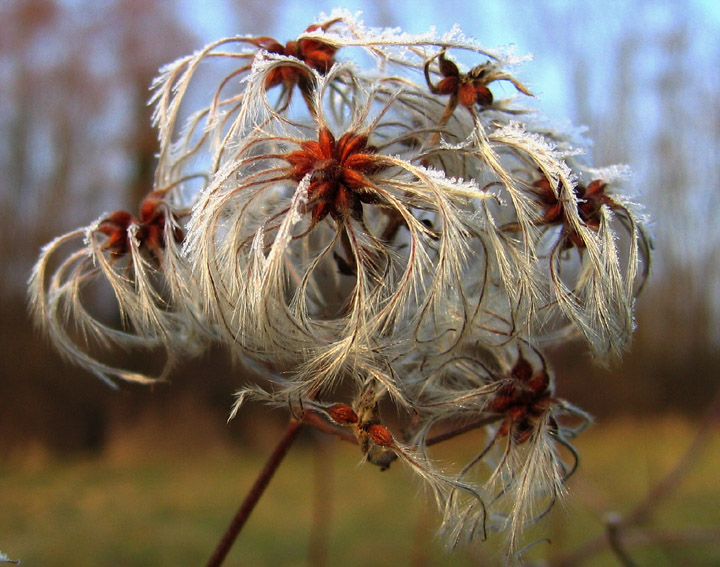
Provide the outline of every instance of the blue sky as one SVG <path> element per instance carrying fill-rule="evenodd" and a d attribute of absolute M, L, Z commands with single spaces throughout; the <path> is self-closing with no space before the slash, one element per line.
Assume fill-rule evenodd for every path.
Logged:
<path fill-rule="evenodd" d="M 618 74 L 626 61 L 634 90 L 628 122 L 622 127 L 633 145 L 625 149 L 611 139 L 609 160 L 629 162 L 635 172 L 633 183 L 640 192 L 651 188 L 658 171 L 652 146 L 647 143 L 669 128 L 685 130 L 678 140 L 709 153 L 718 142 L 707 119 L 719 107 L 720 77 L 716 71 L 720 60 L 720 0 L 593 0 L 581 3 L 568 0 L 434 0 L 422 3 L 406 0 L 396 2 L 347 0 L 340 5 L 353 12 L 362 10 L 365 23 L 370 26 L 394 25 L 412 33 L 425 32 L 432 26 L 446 32 L 457 22 L 466 34 L 474 37 L 488 47 L 515 44 L 517 54 L 533 54 L 535 59 L 514 71 L 538 96 L 537 107 L 553 120 L 579 122 L 571 64 L 577 65 L 579 55 L 586 67 L 586 108 L 597 117 L 616 117 L 613 106 L 618 99 Z M 274 36 L 282 42 L 297 35 L 322 12 L 329 12 L 340 3 L 330 0 L 287 2 L 268 0 L 262 5 L 269 16 L 269 27 L 254 29 L 251 21 L 228 12 L 228 6 L 252 4 L 251 0 L 199 2 L 179 0 L 185 8 L 185 16 L 200 40 L 206 42 L 223 36 L 246 33 Z M 708 228 L 684 226 L 684 239 L 662 227 L 675 227 L 674 219 L 662 219 L 661 210 L 668 214 L 666 202 L 652 203 L 652 190 L 645 200 L 658 223 L 658 250 L 669 246 L 682 251 L 685 258 L 700 256 L 700 264 L 717 254 L 713 249 L 719 237 L 708 235 Z M 696 169 L 688 187 L 677 187 L 687 195 L 684 222 L 694 223 L 697 215 L 716 202 L 717 182 L 712 163 L 706 159 L 690 166 Z M 662 83 L 669 77 L 683 82 L 675 103 L 683 117 L 667 117 L 660 98 Z M 672 44 L 673 33 L 684 28 L 686 45 L 678 52 Z M 720 280 L 715 287 L 715 308 L 720 338 Z M 618 45 L 635 38 L 631 51 L 620 52 Z M 695 137 L 695 130 L 702 130 L 705 138 Z M 626 52 L 628 60 L 618 59 Z M 597 137 L 591 127 L 590 136 Z"/>
<path fill-rule="evenodd" d="M 565 28 L 568 14 L 576 21 L 585 21 L 587 41 L 583 46 L 587 57 L 595 67 L 594 74 L 609 74 L 608 43 L 614 41 L 626 28 L 638 24 L 638 18 L 659 27 L 671 27 L 679 16 L 686 17 L 696 36 L 699 49 L 720 35 L 720 3 L 716 0 L 691 0 L 684 2 L 643 2 L 636 0 L 612 0 L 575 3 L 568 0 L 549 0 L 527 3 L 516 0 L 439 0 L 420 4 L 410 0 L 397 0 L 391 5 L 380 1 L 346 0 L 342 2 L 327 0 L 288 3 L 269 0 L 264 4 L 270 14 L 270 29 L 254 29 L 250 21 L 243 27 L 241 8 L 235 14 L 230 7 L 243 5 L 239 0 L 228 1 L 216 0 L 201 3 L 190 0 L 180 0 L 189 26 L 203 42 L 240 33 L 276 36 L 281 42 L 296 35 L 321 12 L 329 12 L 338 5 L 353 12 L 362 12 L 364 21 L 371 26 L 388 24 L 400 26 L 410 33 L 424 32 L 434 25 L 440 31 L 448 30 L 457 22 L 466 34 L 473 36 L 489 47 L 513 44 L 519 54 L 533 53 L 536 60 L 520 69 L 519 74 L 541 98 L 543 111 L 556 118 L 566 117 L 570 111 L 565 85 L 566 77 L 562 67 L 564 50 L 577 49 Z"/>

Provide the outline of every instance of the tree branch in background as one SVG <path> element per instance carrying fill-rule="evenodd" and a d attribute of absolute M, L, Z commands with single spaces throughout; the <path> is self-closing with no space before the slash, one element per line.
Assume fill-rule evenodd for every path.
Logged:
<path fill-rule="evenodd" d="M 587 559 L 604 551 L 609 547 L 624 567 L 632 567 L 636 564 L 627 553 L 627 548 L 654 545 L 679 545 L 697 543 L 720 543 L 720 529 L 708 529 L 690 528 L 682 531 L 644 528 L 636 529 L 641 525 L 648 522 L 662 502 L 674 494 L 708 445 L 720 418 L 720 389 L 718 391 L 690 446 L 675 466 L 653 487 L 645 498 L 632 510 L 622 517 L 614 513 L 606 515 L 606 531 L 569 553 L 560 556 L 550 562 L 555 567 L 571 567 L 583 564 Z"/>

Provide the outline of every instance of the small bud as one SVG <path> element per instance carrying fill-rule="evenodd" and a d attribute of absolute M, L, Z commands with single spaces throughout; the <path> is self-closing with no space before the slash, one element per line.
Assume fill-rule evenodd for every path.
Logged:
<path fill-rule="evenodd" d="M 394 443 L 392 435 L 389 430 L 385 427 L 381 425 L 371 425 L 367 431 L 372 441 L 381 446 L 392 446 Z"/>
<path fill-rule="evenodd" d="M 358 419 L 357 415 L 349 405 L 341 403 L 336 403 L 326 410 L 329 417 L 335 422 L 342 425 L 345 425 L 357 423 Z"/>

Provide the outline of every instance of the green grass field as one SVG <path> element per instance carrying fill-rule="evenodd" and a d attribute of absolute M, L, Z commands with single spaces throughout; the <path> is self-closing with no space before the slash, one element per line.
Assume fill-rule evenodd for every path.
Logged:
<path fill-rule="evenodd" d="M 27 566 L 195 566 L 204 565 L 270 450 L 248 452 L 217 448 L 183 452 L 182 439 L 173 439 L 164 446 L 157 441 L 131 450 L 111 451 L 103 458 L 66 461 L 27 458 L 0 465 L 0 551 Z M 275 566 L 313 565 L 308 558 L 313 513 L 318 512 L 325 523 L 326 566 L 406 566 L 411 567 L 489 565 L 498 563 L 497 542 L 484 543 L 473 549 L 447 553 L 434 535 L 438 518 L 410 473 L 397 463 L 384 473 L 369 465 L 359 465 L 358 449 L 328 437 L 320 460 L 307 441 L 293 448 L 229 556 L 226 565 Z M 620 421 L 596 425 L 582 435 L 577 444 L 582 456 L 581 468 L 570 483 L 570 495 L 564 505 L 557 506 L 537 530 L 538 537 L 547 536 L 552 543 L 539 543 L 529 552 L 528 558 L 550 560 L 603 533 L 603 516 L 608 512 L 626 513 L 669 471 L 691 442 L 695 428 L 683 420 L 669 419 L 640 422 Z M 720 542 L 706 542 L 708 528 L 720 529 L 720 435 L 716 434 L 675 491 L 660 503 L 649 525 L 656 536 L 659 529 L 673 535 L 702 529 L 700 541 L 635 547 L 629 551 L 638 565 L 658 567 L 676 565 L 720 565 Z M 621 565 L 613 555 L 606 553 L 596 556 L 585 565 Z M 322 470 L 320 507 L 316 506 L 317 468 Z"/>

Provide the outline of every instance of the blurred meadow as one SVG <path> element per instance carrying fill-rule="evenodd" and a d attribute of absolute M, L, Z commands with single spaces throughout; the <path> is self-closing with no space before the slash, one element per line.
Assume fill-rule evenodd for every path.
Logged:
<path fill-rule="evenodd" d="M 156 140 L 147 105 L 149 86 L 159 67 L 221 36 L 246 32 L 289 39 L 336 3 L 323 1 L 287 5 L 279 0 L 222 0 L 199 3 L 188 0 L 0 0 L 0 449 L 0 553 L 29 565 L 197 565 L 205 562 L 282 431 L 282 417 L 255 406 L 226 425 L 233 394 L 245 372 L 218 349 L 179 368 L 168 386 L 109 388 L 84 371 L 66 365 L 32 327 L 26 309 L 26 282 L 41 245 L 116 208 L 134 210 L 151 186 Z M 720 9 L 711 1 L 540 2 L 451 0 L 424 3 L 359 1 L 341 3 L 350 10 L 362 10 L 368 26 L 401 26 L 409 32 L 449 28 L 455 23 L 490 47 L 510 43 L 535 56 L 518 73 L 540 98 L 535 104 L 554 119 L 587 126 L 596 164 L 627 163 L 635 170 L 631 186 L 654 220 L 656 251 L 654 273 L 637 306 L 638 332 L 623 365 L 606 369 L 593 366 L 588 356 L 569 347 L 552 354 L 559 394 L 595 415 L 597 423 L 578 439 L 581 467 L 571 480 L 567 505 L 555 507 L 536 537 L 550 537 L 528 551 L 528 558 L 547 565 L 716 565 L 720 563 L 720 444 L 717 394 L 720 375 L 720 207 Z M 411 477 L 398 463 L 385 473 L 361 464 L 358 448 L 307 432 L 290 454 L 230 555 L 227 565 L 489 565 L 498 560 L 495 542 L 447 555 L 433 534 L 438 521 Z M 678 463 L 684 463 L 643 517 L 620 533 L 632 556 L 631 564 L 610 553 L 612 524 L 607 514 L 630 514 Z M 482 442 L 468 437 L 448 448 L 448 459 L 465 444 Z M 586 561 L 581 550 L 597 543 L 604 548 Z M 700 430 L 697 452 L 682 460 Z"/>
<path fill-rule="evenodd" d="M 161 565 L 188 566 L 204 564 L 266 456 L 266 451 L 244 447 L 185 448 L 178 435 L 170 437 L 157 426 L 141 435 L 138 431 L 110 445 L 102 457 L 55 459 L 49 462 L 15 461 L 0 467 L 0 530 L 4 546 L 26 565 L 127 566 Z M 326 565 L 361 566 L 498 565 L 501 534 L 494 534 L 482 545 L 449 553 L 435 536 L 437 514 L 408 471 L 397 465 L 384 473 L 368 465 L 358 465 L 360 454 L 356 447 L 328 438 L 315 445 L 308 435 L 291 452 L 229 556 L 227 565 L 276 566 Z M 537 527 L 537 536 L 546 538 L 527 553 L 527 558 L 548 565 L 618 565 L 617 560 L 603 545 L 607 515 L 631 513 L 676 465 L 677 457 L 689 449 L 697 425 L 685 419 L 664 417 L 643 420 L 620 419 L 598 425 L 577 442 L 583 457 L 582 469 L 569 483 L 570 496 L 564 506 L 555 506 L 546 522 Z M 716 527 L 720 525 L 720 490 L 716 472 L 720 462 L 720 438 L 715 434 L 686 475 L 657 505 L 639 528 L 629 528 L 622 536 L 636 564 L 669 567 L 679 565 L 716 566 L 720 550 Z M 446 450 L 470 449 L 470 439 Z"/>

